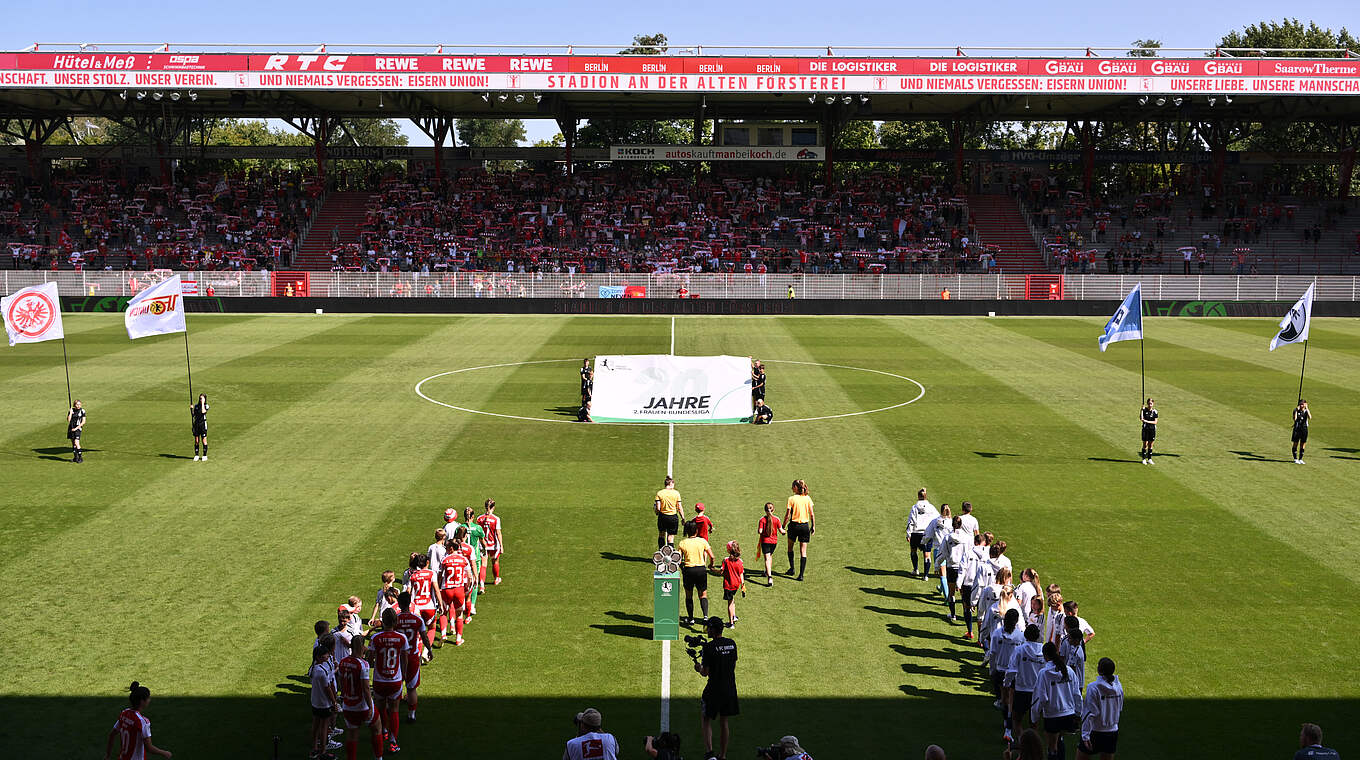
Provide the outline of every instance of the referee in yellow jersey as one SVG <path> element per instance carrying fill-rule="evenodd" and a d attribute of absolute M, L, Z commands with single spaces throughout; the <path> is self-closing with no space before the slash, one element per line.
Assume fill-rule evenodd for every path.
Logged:
<path fill-rule="evenodd" d="M 658 549 L 667 544 L 674 545 L 676 535 L 679 531 L 680 522 L 684 520 L 684 514 L 681 496 L 675 488 L 675 483 L 673 477 L 667 476 L 664 481 L 663 488 L 656 493 L 654 507 L 657 518 L 658 539 L 657 544 Z"/>
<path fill-rule="evenodd" d="M 707 540 L 698 536 L 698 524 L 693 521 L 687 521 L 684 528 L 685 538 L 679 542 L 677 548 L 682 556 L 681 570 L 682 580 L 686 595 L 686 607 L 687 617 L 682 623 L 698 622 L 694 619 L 693 592 L 698 590 L 703 620 L 707 619 L 709 610 L 707 589 L 708 579 L 708 572 L 715 560 L 715 556 Z"/>
<path fill-rule="evenodd" d="M 812 499 L 804 480 L 799 479 L 792 482 L 793 495 L 788 498 L 785 522 L 787 527 L 789 568 L 788 575 L 792 576 L 794 571 L 794 543 L 799 543 L 801 555 L 797 579 L 803 580 L 807 559 L 808 544 L 815 530 L 815 518 Z"/>

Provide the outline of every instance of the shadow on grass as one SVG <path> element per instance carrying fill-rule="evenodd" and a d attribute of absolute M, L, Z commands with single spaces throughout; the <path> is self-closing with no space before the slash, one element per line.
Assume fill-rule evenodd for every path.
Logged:
<path fill-rule="evenodd" d="M 591 624 L 590 628 L 598 630 L 610 635 L 651 640 L 653 633 L 651 626 L 647 626 L 631 624 Z"/>
<path fill-rule="evenodd" d="M 1329 447 L 1322 450 L 1344 453 L 1355 454 L 1360 454 L 1360 448 Z"/>
<path fill-rule="evenodd" d="M 580 405 L 575 406 L 561 406 L 545 408 L 542 411 L 554 413 L 559 416 L 563 416 L 576 418 L 580 409 Z"/>
<path fill-rule="evenodd" d="M 973 453 L 980 457 L 984 458 L 993 459 L 1005 457 L 1020 457 L 1024 456 L 1023 454 L 1003 452 L 992 452 L 974 451 Z"/>
<path fill-rule="evenodd" d="M 741 715 L 732 721 L 732 748 L 765 746 L 784 734 L 795 733 L 812 756 L 822 758 L 920 757 L 926 744 L 937 743 L 957 758 L 994 758 L 1000 755 L 998 719 L 990 697 L 956 683 L 968 675 L 940 668 L 939 677 L 905 677 L 896 686 L 886 679 L 898 670 L 885 662 L 883 688 L 897 696 L 756 697 L 757 684 L 743 682 L 740 661 L 737 685 L 741 692 Z M 437 758 L 448 754 L 448 726 L 456 725 L 468 759 L 525 760 L 560 756 L 565 741 L 575 734 L 568 718 L 587 706 L 602 712 L 605 727 L 625 747 L 640 747 L 644 736 L 657 733 L 659 695 L 620 697 L 603 690 L 583 690 L 567 696 L 490 697 L 473 678 L 456 685 L 463 665 L 438 659 L 422 676 L 419 723 L 401 725 L 402 757 Z M 1354 719 L 1360 699 L 1254 699 L 1202 698 L 1168 699 L 1141 698 L 1130 693 L 1121 719 L 1120 758 L 1200 759 L 1207 742 L 1215 758 L 1288 758 L 1297 748 L 1298 725 L 1313 721 L 1325 728 L 1327 745 L 1344 748 L 1360 745 L 1360 727 Z M 234 760 L 273 757 L 273 737 L 279 737 L 279 758 L 305 758 L 311 717 L 307 694 L 290 691 L 257 697 L 186 697 L 163 693 L 152 683 L 153 698 L 146 715 L 154 723 L 156 744 L 194 760 Z M 62 697 L 4 696 L 0 701 L 8 719 L 0 730 L 0 746 L 22 749 L 26 757 L 74 757 L 80 747 L 102 747 L 112 720 L 127 703 L 111 688 L 107 697 Z M 671 706 L 672 728 L 683 737 L 686 758 L 699 746 L 699 677 L 677 673 Z M 1127 673 L 1126 687 L 1138 682 L 1137 674 Z M 742 650 L 742 661 L 757 654 L 754 649 Z M 465 720 L 473 708 L 478 720 Z M 580 667 L 591 667 L 587 654 Z"/>
<path fill-rule="evenodd" d="M 1087 460 L 1097 462 L 1124 463 L 1137 463 L 1142 464 L 1141 460 L 1124 459 L 1101 457 L 1088 457 Z"/>
<path fill-rule="evenodd" d="M 851 566 L 847 566 L 844 568 L 859 575 L 874 576 L 899 577 L 907 578 L 912 576 L 907 570 L 889 570 L 873 568 L 867 568 Z"/>
<path fill-rule="evenodd" d="M 877 588 L 861 587 L 860 591 L 869 594 L 897 600 L 917 601 L 925 603 L 929 603 L 942 601 L 938 595 L 928 591 L 916 593 L 882 588 Z"/>
<path fill-rule="evenodd" d="M 1237 455 L 1239 459 L 1246 461 L 1252 461 L 1274 463 L 1290 463 L 1291 460 L 1269 458 L 1251 451 L 1244 451 L 1230 450 L 1229 453 Z"/>
<path fill-rule="evenodd" d="M 168 453 L 162 453 L 157 456 L 162 458 L 178 460 L 189 460 L 193 458 L 185 455 L 174 454 Z"/>
<path fill-rule="evenodd" d="M 887 608 L 870 605 L 866 605 L 864 609 L 874 613 L 899 617 L 925 618 L 938 619 L 943 616 L 939 611 L 920 609 L 909 609 Z"/>
<path fill-rule="evenodd" d="M 649 556 L 631 556 L 618 554 L 613 552 L 601 551 L 599 556 L 603 559 L 613 561 L 621 561 L 643 563 L 652 563 L 652 558 Z"/>

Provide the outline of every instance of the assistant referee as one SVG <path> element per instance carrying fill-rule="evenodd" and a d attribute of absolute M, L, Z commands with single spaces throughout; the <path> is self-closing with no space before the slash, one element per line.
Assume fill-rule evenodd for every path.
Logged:
<path fill-rule="evenodd" d="M 788 498 L 785 520 L 788 538 L 788 554 L 789 566 L 788 575 L 792 576 L 794 571 L 794 545 L 796 541 L 799 545 L 801 554 L 797 579 L 801 581 L 804 576 L 807 560 L 808 545 L 815 530 L 815 517 L 813 509 L 813 503 L 804 480 L 799 479 L 792 482 L 793 495 Z"/>
<path fill-rule="evenodd" d="M 679 530 L 680 523 L 684 518 L 684 514 L 681 496 L 675 488 L 675 480 L 669 476 L 664 479 L 663 488 L 655 494 L 654 509 L 657 516 L 657 527 L 658 531 L 657 548 L 661 548 L 667 544 L 674 544 L 674 539 Z"/>

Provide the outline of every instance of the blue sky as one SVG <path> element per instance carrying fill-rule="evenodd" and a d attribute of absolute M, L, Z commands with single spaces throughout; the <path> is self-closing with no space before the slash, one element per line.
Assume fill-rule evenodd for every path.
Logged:
<path fill-rule="evenodd" d="M 1360 26 L 1360 14 L 1351 0 L 1272 2 L 1253 0 L 1222 2 L 1147 0 L 1135 3 L 1085 2 L 1034 2 L 904 3 L 899 0 L 866 0 L 855 4 L 789 0 L 780 4 L 698 1 L 678 3 L 493 0 L 480 3 L 351 1 L 307 2 L 240 0 L 224 2 L 133 2 L 49 0 L 9 5 L 0 38 L 0 49 L 15 50 L 37 42 L 222 42 L 263 44 L 306 43 L 559 43 L 624 45 L 636 34 L 663 32 L 677 46 L 714 45 L 1118 46 L 1140 38 L 1160 39 L 1167 47 L 1208 47 L 1229 30 L 1286 15 L 1332 28 Z M 557 129 L 550 121 L 528 122 L 530 140 L 551 136 Z M 413 144 L 428 144 L 428 138 L 409 128 Z"/>

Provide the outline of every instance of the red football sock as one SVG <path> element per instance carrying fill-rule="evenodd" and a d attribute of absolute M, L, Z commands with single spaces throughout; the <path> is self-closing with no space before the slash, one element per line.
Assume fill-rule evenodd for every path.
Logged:
<path fill-rule="evenodd" d="M 493 562 L 493 572 L 495 578 L 499 578 L 501 574 L 500 567 L 500 563 L 498 559 Z"/>
<path fill-rule="evenodd" d="M 487 563 L 483 562 L 479 570 L 479 581 L 484 583 L 486 576 L 486 564 Z"/>
<path fill-rule="evenodd" d="M 345 742 L 346 749 L 346 753 L 348 760 L 357 760 L 357 740 L 350 740 Z"/>
<path fill-rule="evenodd" d="M 396 742 L 398 738 L 400 721 L 399 716 L 400 712 L 400 708 L 390 710 L 388 717 L 389 723 L 389 733 L 392 742 Z"/>
<path fill-rule="evenodd" d="M 463 632 L 464 626 L 464 621 L 460 610 L 458 615 L 455 619 L 455 629 L 456 635 L 461 636 Z"/>
<path fill-rule="evenodd" d="M 437 625 L 440 635 L 447 633 L 447 613 L 443 613 L 438 618 Z M 431 644 L 432 642 L 432 638 L 433 634 L 431 634 Z"/>
<path fill-rule="evenodd" d="M 381 758 L 383 754 L 383 745 L 385 737 L 385 733 L 380 731 L 371 731 L 371 741 L 373 754 L 375 758 Z"/>

